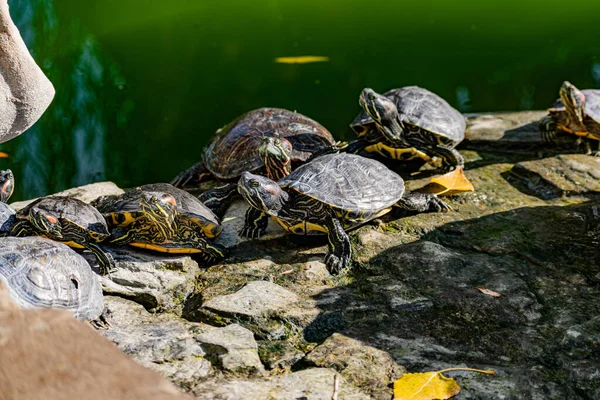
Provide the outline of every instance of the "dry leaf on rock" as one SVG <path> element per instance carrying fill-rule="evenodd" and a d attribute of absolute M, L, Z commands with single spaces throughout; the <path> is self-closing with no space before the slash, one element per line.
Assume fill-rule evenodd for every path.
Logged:
<path fill-rule="evenodd" d="M 441 371 L 417 373 L 407 373 L 394 382 L 394 400 L 443 400 L 451 398 L 460 392 L 460 387 L 454 379 L 442 375 L 443 372 L 452 371 L 470 371 L 494 375 L 494 371 L 490 370 L 479 370 L 468 368 L 450 368 Z"/>
<path fill-rule="evenodd" d="M 502 295 L 499 293 L 486 288 L 481 287 L 477 287 L 478 290 L 483 293 L 490 296 L 496 297 L 500 297 Z"/>
<path fill-rule="evenodd" d="M 431 179 L 431 183 L 439 185 L 442 189 L 435 194 L 442 195 L 450 195 L 458 193 L 473 191 L 474 189 L 473 185 L 469 182 L 465 175 L 462 167 L 455 168 L 455 170 L 440 176 L 435 177 Z"/>

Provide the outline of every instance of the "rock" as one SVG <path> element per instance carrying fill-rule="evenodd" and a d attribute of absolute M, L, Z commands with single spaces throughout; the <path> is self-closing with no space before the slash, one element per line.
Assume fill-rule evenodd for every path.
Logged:
<path fill-rule="evenodd" d="M 67 311 L 48 309 L 22 310 L 10 305 L 6 306 L 8 301 L 6 291 L 0 282 L 0 361 L 0 387 L 2 387 L 2 397 L 18 399 L 54 399 L 58 400 L 79 398 L 92 399 L 188 399 L 189 397 L 178 391 L 174 386 L 154 372 L 135 363 L 106 339 L 97 334 L 89 324 L 75 319 Z"/>
<path fill-rule="evenodd" d="M 0 49 L 0 74 L 2 78 L 0 82 L 0 127 L 0 143 L 5 142 L 21 134 L 36 122 L 41 116 L 53 99 L 55 92 L 51 82 L 47 78 L 31 56 L 17 28 L 11 20 L 7 0 L 2 0 L 0 4 Z"/>
<path fill-rule="evenodd" d="M 600 158 L 582 154 L 568 154 L 539 160 L 518 162 L 511 171 L 514 176 L 523 181 L 532 194 L 546 200 L 564 196 L 600 194 Z"/>
<path fill-rule="evenodd" d="M 340 334 L 335 333 L 306 356 L 303 362 L 314 366 L 332 368 L 339 372 L 350 382 L 370 394 L 372 398 L 389 400 L 392 396 L 392 389 L 388 387 L 397 379 L 406 372 L 405 368 L 396 364 L 390 355 L 386 352 L 367 345 L 359 341 Z"/>
<path fill-rule="evenodd" d="M 200 342 L 208 354 L 218 358 L 220 366 L 226 371 L 237 373 L 244 372 L 254 374 L 261 374 L 265 371 L 258 355 L 258 346 L 251 331 L 237 324 L 233 324 L 222 328 L 208 328 L 194 337 Z"/>
<path fill-rule="evenodd" d="M 252 331 L 261 338 L 278 339 L 286 336 L 284 325 L 281 321 L 281 317 L 287 310 L 299 302 L 299 296 L 292 292 L 276 284 L 266 281 L 250 282 L 238 291 L 232 294 L 214 297 L 204 303 L 199 311 L 199 317 L 208 322 L 220 324 L 228 324 L 234 321 L 238 321 Z"/>
<path fill-rule="evenodd" d="M 180 314 L 183 308 L 185 299 L 194 291 L 196 282 L 200 269 L 197 263 L 188 256 L 137 251 L 130 247 L 112 247 L 109 251 L 116 262 L 116 269 L 107 275 L 101 277 L 102 288 L 106 294 L 116 295 L 134 300 L 149 310 L 174 312 Z M 89 254 L 85 255 L 90 264 L 95 265 L 95 259 Z"/>
<path fill-rule="evenodd" d="M 108 182 L 101 182 L 95 183 L 73 188 L 53 194 L 55 196 L 66 196 L 73 197 L 88 203 L 96 199 L 97 197 L 105 195 L 117 195 L 123 193 L 124 191 L 112 182 L 106 181 Z M 15 202 L 10 205 L 17 211 L 18 210 L 25 207 L 29 204 L 38 199 L 32 199 L 24 201 Z"/>
<path fill-rule="evenodd" d="M 297 362 L 304 357 L 305 353 L 299 350 L 288 340 L 274 340 L 272 341 L 267 340 L 258 342 L 260 360 L 266 365 L 268 369 L 288 370 Z"/>
<path fill-rule="evenodd" d="M 332 397 L 334 386 L 334 376 L 338 375 L 339 393 L 339 399 L 350 400 L 365 400 L 370 397 L 362 393 L 334 371 L 326 368 L 312 368 L 263 380 L 221 379 L 203 382 L 196 386 L 192 392 L 197 396 L 203 399 L 210 400 L 267 399 L 271 400 L 328 399 Z"/>
<path fill-rule="evenodd" d="M 198 380 L 203 379 L 215 373 L 211 363 L 206 357 L 206 353 L 198 341 L 194 337 L 200 328 L 199 324 L 191 323 L 172 314 L 168 313 L 151 314 L 140 305 L 128 300 L 112 296 L 106 296 L 105 301 L 109 316 L 110 329 L 99 331 L 141 365 L 152 369 L 182 388 L 188 387 Z"/>

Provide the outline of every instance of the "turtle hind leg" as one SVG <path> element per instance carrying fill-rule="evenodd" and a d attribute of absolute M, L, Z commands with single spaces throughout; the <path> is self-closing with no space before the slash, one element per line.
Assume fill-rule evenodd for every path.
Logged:
<path fill-rule="evenodd" d="M 430 194 L 415 192 L 410 193 L 406 193 L 395 205 L 406 210 L 419 213 L 430 212 L 447 212 L 452 208 L 442 200 L 438 198 L 435 194 Z"/>
<path fill-rule="evenodd" d="M 585 140 L 586 146 L 586 154 L 595 157 L 600 157 L 600 141 L 592 140 Z M 594 152 L 592 149 L 592 142 L 597 142 L 597 148 Z"/>
<path fill-rule="evenodd" d="M 263 235 L 266 231 L 268 224 L 268 216 L 263 212 L 258 210 L 253 207 L 249 207 L 245 215 L 245 222 L 244 227 L 240 230 L 239 235 L 242 237 L 253 239 L 258 238 Z"/>
<path fill-rule="evenodd" d="M 332 274 L 335 275 L 339 274 L 342 270 L 349 266 L 351 259 L 351 244 L 349 239 L 339 220 L 334 217 L 330 217 L 324 225 L 327 229 L 328 240 L 329 244 L 329 250 L 325 258 L 326 269 Z"/>
<path fill-rule="evenodd" d="M 212 173 L 206 168 L 204 161 L 200 161 L 188 169 L 178 174 L 170 183 L 174 186 L 180 188 L 196 185 L 202 182 L 209 180 L 213 177 Z"/>
<path fill-rule="evenodd" d="M 442 169 L 445 171 L 449 171 L 460 167 L 460 168 L 464 167 L 464 159 L 460 153 L 454 147 L 440 144 L 432 148 L 429 152 L 433 155 L 440 157 L 442 160 Z"/>
<path fill-rule="evenodd" d="M 541 133 L 542 140 L 547 143 L 552 143 L 556 141 L 557 133 L 556 123 L 554 121 L 550 116 L 546 116 L 540 120 L 538 124 L 539 129 Z"/>
<path fill-rule="evenodd" d="M 216 215 L 220 218 L 222 218 L 233 201 L 234 201 L 237 194 L 237 183 L 230 183 L 208 190 L 197 197 Z"/>

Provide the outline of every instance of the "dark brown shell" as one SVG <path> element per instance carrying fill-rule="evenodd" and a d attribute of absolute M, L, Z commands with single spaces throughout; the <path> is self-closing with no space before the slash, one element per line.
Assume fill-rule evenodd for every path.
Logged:
<path fill-rule="evenodd" d="M 207 167 L 218 179 L 233 179 L 239 177 L 243 171 L 255 172 L 264 166 L 258 155 L 258 147 L 263 137 L 270 136 L 284 138 L 291 142 L 293 149 L 292 162 L 304 162 L 314 153 L 336 143 L 329 131 L 317 122 L 301 114 L 283 109 L 275 108 L 261 108 L 244 114 L 217 132 L 217 137 L 205 148 L 204 159 Z"/>

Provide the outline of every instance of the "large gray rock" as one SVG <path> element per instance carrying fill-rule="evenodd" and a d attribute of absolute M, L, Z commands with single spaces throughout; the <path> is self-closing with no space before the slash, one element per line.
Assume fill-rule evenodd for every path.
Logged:
<path fill-rule="evenodd" d="M 37 121 L 52 101 L 55 91 L 51 83 L 47 78 L 31 56 L 17 28 L 12 21 L 10 17 L 8 4 L 6 0 L 0 0 L 0 110 L 0 143 L 5 142 L 21 134 Z"/>
<path fill-rule="evenodd" d="M 106 294 L 116 295 L 131 299 L 143 305 L 147 309 L 157 311 L 167 311 L 179 313 L 183 310 L 185 299 L 195 291 L 195 283 L 200 272 L 198 264 L 188 256 L 157 253 L 138 251 L 130 247 L 114 247 L 109 250 L 116 262 L 116 269 L 109 274 L 101 277 L 102 288 Z M 90 264 L 95 265 L 97 261 L 89 254 L 85 255 Z"/>
<path fill-rule="evenodd" d="M 331 399 L 334 391 L 334 376 L 338 375 L 339 399 L 350 400 L 365 400 L 370 398 L 353 386 L 333 370 L 324 368 L 312 368 L 263 380 L 221 379 L 202 382 L 191 390 L 197 397 L 208 400 L 235 400 L 242 399 L 271 400 L 296 400 L 300 399 L 313 400 L 326 400 Z"/>

